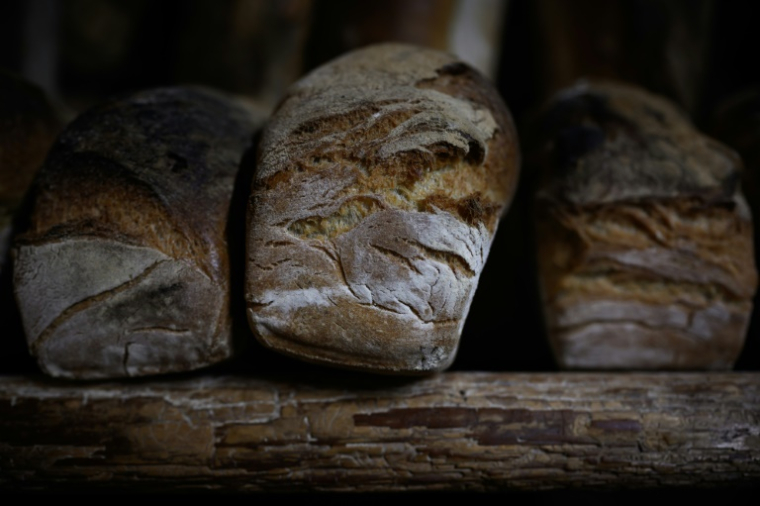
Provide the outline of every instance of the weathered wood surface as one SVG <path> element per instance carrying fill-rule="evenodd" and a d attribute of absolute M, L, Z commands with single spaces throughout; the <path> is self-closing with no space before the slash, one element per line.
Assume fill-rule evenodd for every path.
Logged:
<path fill-rule="evenodd" d="M 413 382 L 336 373 L 328 379 L 301 378 L 287 381 L 246 377 L 199 377 L 159 381 L 76 384 L 35 377 L 7 377 L 0 379 L 0 488 L 57 490 L 77 487 L 140 490 L 312 491 L 519 490 L 525 489 L 751 485 L 760 479 L 760 373 L 726 374 L 531 374 L 449 373 Z"/>

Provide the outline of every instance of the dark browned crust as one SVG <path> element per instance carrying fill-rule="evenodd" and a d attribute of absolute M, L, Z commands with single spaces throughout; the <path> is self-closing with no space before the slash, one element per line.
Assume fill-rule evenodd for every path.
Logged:
<path fill-rule="evenodd" d="M 742 163 L 733 151 L 697 132 L 685 116 L 667 101 L 634 87 L 609 83 L 582 83 L 559 94 L 542 116 L 538 145 L 541 184 L 536 195 L 539 274 L 549 337 L 560 365 L 573 368 L 606 368 L 729 369 L 742 348 L 758 279 L 753 254 L 751 215 L 738 187 Z"/>
<path fill-rule="evenodd" d="M 540 197 L 580 205 L 654 198 L 696 197 L 708 202 L 726 202 L 732 200 L 736 192 L 742 165 L 738 156 L 722 144 L 697 132 L 683 113 L 672 103 L 636 87 L 610 82 L 583 82 L 555 96 L 543 113 L 539 128 L 540 149 L 547 149 Z"/>
<path fill-rule="evenodd" d="M 193 88 L 168 88 L 143 93 L 95 107 L 72 122 L 57 140 L 35 184 L 36 204 L 30 220 L 30 228 L 19 240 L 20 244 L 58 240 L 71 236 L 109 237 L 120 241 L 154 248 L 174 258 L 191 259 L 199 264 L 208 275 L 223 284 L 228 272 L 225 233 L 230 194 L 240 163 L 239 159 L 217 160 L 213 151 L 233 148 L 240 156 L 250 143 L 253 129 L 250 118 L 216 94 Z"/>
<path fill-rule="evenodd" d="M 467 156 L 482 164 L 484 170 L 485 186 L 490 189 L 498 189 L 504 192 L 499 201 L 511 200 L 516 190 L 521 163 L 519 144 L 519 138 L 510 113 L 501 97 L 487 78 L 462 61 L 444 66 L 437 70 L 438 78 L 420 81 L 417 87 L 432 89 L 475 104 L 492 113 L 496 122 L 499 127 L 488 144 L 486 152 L 480 152 L 477 145 L 473 145 Z M 475 197 L 480 207 L 486 208 L 498 205 L 494 202 L 481 202 L 480 197 Z M 472 198 L 465 202 L 460 202 L 458 206 L 473 207 Z M 469 211 L 461 213 L 466 221 L 474 218 Z M 506 210 L 506 206 L 499 206 L 502 215 Z"/>

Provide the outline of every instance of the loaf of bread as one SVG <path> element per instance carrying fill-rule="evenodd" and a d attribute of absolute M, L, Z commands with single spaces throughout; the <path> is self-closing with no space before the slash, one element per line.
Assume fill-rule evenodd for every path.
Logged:
<path fill-rule="evenodd" d="M 42 91 L 36 87 L 7 72 L 0 70 L 0 273 L 4 270 L 11 241 L 13 218 L 47 153 L 61 127 L 61 121 Z"/>
<path fill-rule="evenodd" d="M 352 52 L 317 69 L 290 88 L 262 135 L 250 202 L 247 244 L 247 302 L 249 322 L 257 338 L 267 347 L 311 362 L 382 373 L 419 374 L 445 369 L 453 361 L 466 316 L 498 222 L 513 195 L 518 173 L 518 145 L 510 114 L 492 86 L 474 70 L 446 53 L 405 45 L 387 43 Z"/>
<path fill-rule="evenodd" d="M 541 123 L 541 182 L 537 197 L 537 239 L 540 282 L 549 337 L 559 364 L 567 368 L 612 369 L 730 369 L 742 348 L 757 282 L 753 253 L 751 214 L 739 188 L 740 159 L 733 151 L 699 133 L 671 102 L 634 87 L 621 84 L 583 82 L 559 94 L 544 112 Z"/>
<path fill-rule="evenodd" d="M 142 375 L 189 370 L 217 362 L 232 354 L 228 257 L 226 231 L 230 201 L 241 160 L 262 120 L 252 109 L 220 94 L 197 88 L 169 88 L 143 92 L 96 107 L 74 120 L 58 138 L 35 182 L 35 201 L 29 228 L 15 243 L 14 283 L 28 344 L 43 371 L 54 376 L 74 378 L 101 378 Z"/>
<path fill-rule="evenodd" d="M 61 120 L 42 90 L 15 75 L 0 69 L 0 319 L 3 323 L 3 330 L 0 339 L 0 372 L 7 373 L 22 372 L 34 367 L 28 354 L 12 289 L 12 273 L 10 258 L 11 242 L 19 221 L 23 219 L 25 197 L 33 179 L 62 125 Z"/>

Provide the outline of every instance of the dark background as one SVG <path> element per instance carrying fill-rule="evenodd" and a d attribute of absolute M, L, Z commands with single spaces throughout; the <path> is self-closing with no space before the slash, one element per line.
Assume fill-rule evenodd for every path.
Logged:
<path fill-rule="evenodd" d="M 206 84 L 252 97 L 265 107 L 273 107 L 288 84 L 316 66 L 352 48 L 385 40 L 399 40 L 454 50 L 448 35 L 460 12 L 456 0 L 6 0 L 0 3 L 0 67 L 19 73 L 44 88 L 66 119 L 111 95 L 150 87 L 188 83 Z M 760 67 L 757 63 L 758 35 L 755 2 L 695 0 L 516 0 L 494 1 L 493 18 L 469 27 L 476 32 L 482 24 L 497 28 L 489 44 L 496 63 L 491 75 L 513 114 L 523 141 L 529 137 L 531 117 L 550 94 L 584 76 L 615 78 L 633 82 L 671 98 L 684 108 L 703 131 L 715 134 L 743 153 L 748 175 L 759 171 L 760 157 L 747 146 L 748 131 L 760 137 Z M 454 370 L 523 371 L 550 371 L 556 369 L 543 333 L 533 262 L 529 200 L 531 184 L 530 153 L 523 142 L 524 166 L 518 193 L 497 234 L 464 331 Z M 0 372 L 35 371 L 12 308 L 12 300 L 6 295 L 3 302 L 4 338 L 10 351 L 0 353 Z M 251 342 L 244 356 L 215 370 L 253 373 L 312 368 L 280 357 Z M 754 318 L 737 370 L 760 370 L 760 327 Z M 752 207 L 760 210 L 759 190 L 750 177 L 744 186 Z M 731 105 L 744 92 L 740 106 Z"/>

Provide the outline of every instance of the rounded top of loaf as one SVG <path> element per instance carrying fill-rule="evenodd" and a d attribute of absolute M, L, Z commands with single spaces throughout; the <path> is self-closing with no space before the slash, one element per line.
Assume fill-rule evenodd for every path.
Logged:
<path fill-rule="evenodd" d="M 700 198 L 710 202 L 731 201 L 738 190 L 739 173 L 742 169 L 741 159 L 734 152 L 719 142 L 700 133 L 681 110 L 673 102 L 632 85 L 614 82 L 582 80 L 574 86 L 559 93 L 551 100 L 541 116 L 538 134 L 546 168 L 543 175 L 544 179 L 539 195 L 545 198 L 582 205 L 645 199 Z"/>
<path fill-rule="evenodd" d="M 517 136 L 509 111 L 493 85 L 475 69 L 451 55 L 437 50 L 405 44 L 389 43 L 370 46 L 350 52 L 319 67 L 291 86 L 272 116 L 262 136 L 254 184 L 270 185 L 274 181 L 283 181 L 282 173 L 306 171 L 313 165 L 355 166 L 372 173 L 377 170 L 392 173 L 399 181 L 430 170 L 434 167 L 462 162 L 484 168 L 487 189 L 486 202 L 508 202 L 516 186 L 519 163 Z M 498 213 L 505 207 L 498 203 Z"/>
<path fill-rule="evenodd" d="M 36 203 L 30 222 L 30 230 L 18 240 L 29 241 L 76 236 L 109 237 L 123 242 L 155 248 L 175 258 L 195 257 L 213 273 L 218 271 L 215 245 L 223 243 L 230 196 L 242 158 L 263 118 L 245 104 L 225 94 L 201 87 L 174 87 L 148 90 L 113 99 L 86 111 L 67 126 L 52 148 L 36 182 Z"/>
<path fill-rule="evenodd" d="M 423 374 L 446 368 L 454 358 L 465 319 L 500 216 L 509 203 L 518 173 L 519 150 L 510 115 L 493 86 L 480 73 L 448 54 L 430 49 L 400 44 L 383 44 L 354 51 L 320 67 L 290 88 L 262 134 L 249 208 L 247 294 L 249 323 L 257 337 L 265 346 L 309 361 L 353 369 L 394 374 Z"/>

